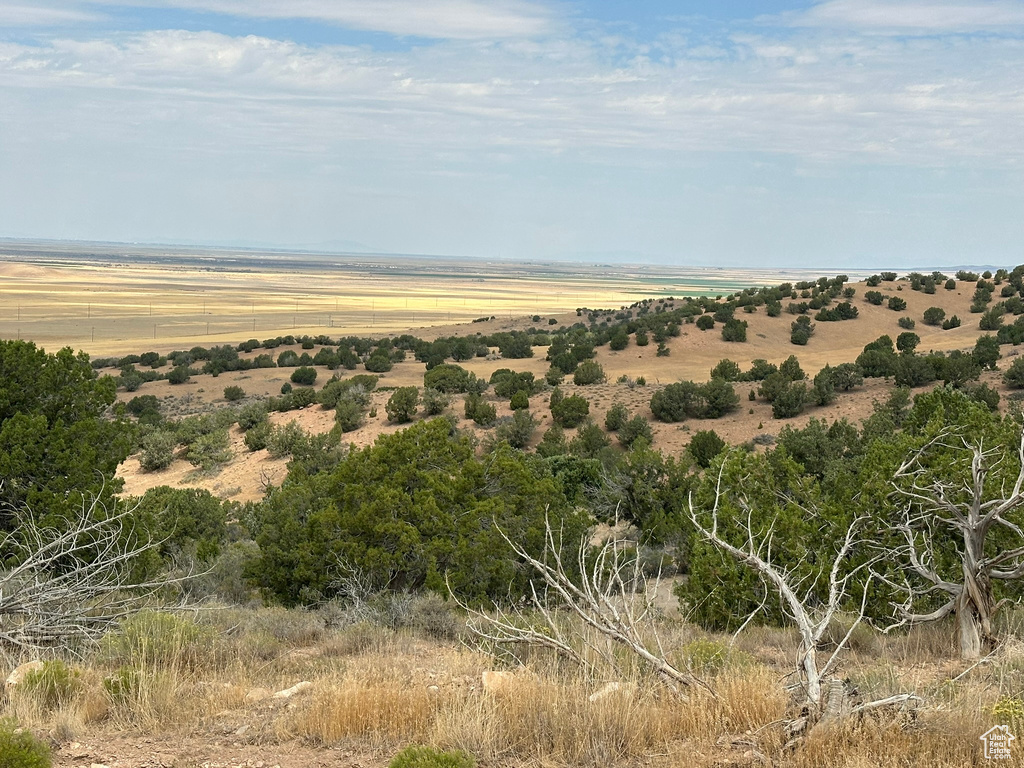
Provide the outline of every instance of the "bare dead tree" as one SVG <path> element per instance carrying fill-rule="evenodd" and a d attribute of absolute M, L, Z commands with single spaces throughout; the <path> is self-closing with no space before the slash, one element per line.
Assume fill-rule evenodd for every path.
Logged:
<path fill-rule="evenodd" d="M 371 598 L 381 592 L 382 588 L 369 577 L 366 572 L 357 567 L 346 557 L 336 554 L 334 558 L 334 569 L 337 574 L 327 585 L 332 589 L 340 600 L 358 609 L 362 608 Z"/>
<path fill-rule="evenodd" d="M 333 596 L 324 602 L 340 605 L 343 609 L 340 620 L 349 625 L 368 620 L 377 621 L 382 620 L 385 605 L 396 608 L 403 603 L 408 604 L 409 594 L 399 592 L 389 593 L 388 588 L 394 578 L 394 572 L 389 570 L 386 579 L 381 580 L 375 579 L 345 556 L 336 553 L 333 558 L 335 576 L 328 583 L 328 588 Z"/>
<path fill-rule="evenodd" d="M 900 583 L 888 577 L 887 584 L 900 590 L 906 599 L 896 607 L 897 626 L 938 620 L 952 614 L 956 615 L 962 659 L 974 660 L 993 649 L 996 643 L 993 622 L 1005 600 L 995 601 L 993 582 L 1024 579 L 1024 529 L 1019 515 L 1024 499 L 1024 432 L 1017 447 L 1020 468 L 1009 492 L 1002 487 L 989 500 L 988 474 L 1008 457 L 1002 447 L 985 448 L 983 441 L 971 442 L 952 431 L 946 431 L 931 440 L 902 463 L 892 478 L 896 493 L 906 501 L 903 519 L 896 527 L 906 542 L 902 552 L 916 581 L 906 577 Z M 938 447 L 962 452 L 970 464 L 970 476 L 965 480 L 942 477 L 923 465 L 923 459 Z M 949 530 L 959 568 L 956 577 L 940 573 L 935 556 L 936 538 L 940 529 Z M 924 614 L 912 612 L 913 603 L 921 597 L 937 593 L 945 594 L 946 601 L 936 610 Z M 997 530 L 1006 531 L 1019 541 L 1019 545 L 996 551 L 990 536 Z"/>
<path fill-rule="evenodd" d="M 720 532 L 720 508 L 724 493 L 722 485 L 726 462 L 718 473 L 713 503 L 708 511 L 695 509 L 692 492 L 688 501 L 689 518 L 699 534 L 711 544 L 753 570 L 768 589 L 778 594 L 784 612 L 795 626 L 800 636 L 795 670 L 798 682 L 792 689 L 802 691 L 801 707 L 803 714 L 787 725 L 790 735 L 797 736 L 818 722 L 856 714 L 881 707 L 904 703 L 916 697 L 903 694 L 873 702 L 854 704 L 842 680 L 835 675 L 840 657 L 856 628 L 864 619 L 873 558 L 852 567 L 849 562 L 852 551 L 864 542 L 858 538 L 865 518 L 859 517 L 850 524 L 831 561 L 816 574 L 797 576 L 793 570 L 779 566 L 773 547 L 773 524 L 763 534 L 754 530 L 753 511 L 741 493 L 737 500 L 746 517 L 737 521 L 743 535 L 742 544 L 733 544 Z M 855 591 L 861 592 L 855 618 L 843 636 L 826 657 L 822 652 L 829 626 Z M 827 594 L 820 596 L 817 587 L 823 577 L 827 580 Z"/>
<path fill-rule="evenodd" d="M 264 466 L 260 468 L 260 487 L 265 495 L 273 487 L 273 478 Z"/>
<path fill-rule="evenodd" d="M 159 543 L 139 533 L 134 526 L 134 509 L 113 507 L 109 510 L 97 497 L 83 502 L 80 511 L 45 525 L 27 510 L 16 511 L 16 531 L 0 535 L 0 554 L 7 566 L 0 570 L 0 652 L 15 653 L 57 649 L 74 652 L 84 644 L 98 639 L 117 621 L 127 616 L 160 588 L 192 578 L 190 574 L 171 579 L 138 583 L 132 579 L 132 565 L 141 556 L 155 549 Z"/>
<path fill-rule="evenodd" d="M 650 580 L 643 574 L 639 558 L 626 552 L 622 541 L 608 540 L 588 562 L 586 535 L 579 544 L 576 566 L 580 576 L 574 579 L 569 574 L 558 539 L 547 518 L 545 524 L 547 560 L 534 557 L 499 529 L 502 536 L 516 555 L 539 575 L 544 586 L 539 591 L 532 585 L 529 604 L 495 608 L 495 612 L 485 612 L 460 604 L 469 614 L 468 628 L 479 638 L 500 645 L 527 645 L 548 648 L 590 670 L 595 669 L 586 652 L 590 651 L 616 671 L 619 666 L 610 652 L 577 633 L 570 636 L 559 618 L 566 610 L 599 635 L 626 648 L 668 683 L 686 688 L 697 685 L 711 691 L 707 684 L 689 671 L 679 669 L 666 660 L 660 639 L 650 621 L 654 609 L 653 600 L 660 577 Z M 652 634 L 658 652 L 649 650 L 645 637 Z"/>

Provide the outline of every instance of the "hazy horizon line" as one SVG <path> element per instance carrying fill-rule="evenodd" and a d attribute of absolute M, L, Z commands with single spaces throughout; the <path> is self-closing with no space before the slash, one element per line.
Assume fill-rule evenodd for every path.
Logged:
<path fill-rule="evenodd" d="M 924 265 L 897 267 L 889 265 L 855 266 L 850 265 L 814 267 L 784 265 L 756 266 L 727 264 L 720 265 L 660 260 L 621 260 L 590 255 L 551 257 L 520 257 L 419 253 L 376 250 L 318 248 L 313 244 L 292 246 L 250 243 L 244 241 L 214 242 L 167 240 L 137 241 L 103 240 L 73 238 L 0 236 L 0 244 L 14 244 L 37 245 L 49 243 L 114 246 L 118 247 L 195 249 L 214 252 L 230 250 L 254 254 L 379 257 L 478 262 L 557 264 L 585 264 L 591 266 L 604 266 L 610 264 L 625 267 L 650 267 L 761 272 L 776 270 L 806 273 L 841 270 L 860 273 L 876 271 L 895 271 L 902 274 L 917 271 L 936 271 L 960 269 L 987 269 L 1010 268 L 1006 265 L 983 263 L 966 263 L 954 265 Z"/>

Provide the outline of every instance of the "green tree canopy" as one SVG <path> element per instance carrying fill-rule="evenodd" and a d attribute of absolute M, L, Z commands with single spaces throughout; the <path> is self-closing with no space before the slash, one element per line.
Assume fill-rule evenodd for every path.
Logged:
<path fill-rule="evenodd" d="M 0 500 L 12 506 L 28 505 L 37 515 L 59 514 L 79 505 L 83 494 L 108 496 L 121 488 L 121 482 L 113 477 L 117 467 L 127 456 L 132 443 L 129 423 L 102 418 L 115 399 L 115 383 L 109 375 L 97 378 L 85 353 L 76 354 L 68 347 L 52 355 L 26 341 L 0 341 L 0 476 L 4 481 L 0 491 Z M 10 518 L 0 512 L 0 528 L 10 528 Z"/>
<path fill-rule="evenodd" d="M 567 546 L 579 540 L 588 523 L 584 515 L 571 511 L 545 461 L 502 445 L 482 459 L 476 457 L 469 437 L 454 433 L 448 420 L 435 419 L 378 439 L 374 445 L 348 454 L 331 472 L 308 477 L 290 475 L 281 487 L 271 491 L 262 508 L 257 537 L 262 554 L 250 573 L 266 593 L 288 605 L 313 602 L 338 593 L 339 562 L 357 569 L 379 587 L 398 589 L 426 588 L 445 593 L 445 576 L 458 596 L 473 601 L 500 599 L 525 588 L 526 577 L 513 558 L 498 529 L 538 555 L 544 551 L 543 533 L 545 513 L 556 529 L 562 525 Z"/>

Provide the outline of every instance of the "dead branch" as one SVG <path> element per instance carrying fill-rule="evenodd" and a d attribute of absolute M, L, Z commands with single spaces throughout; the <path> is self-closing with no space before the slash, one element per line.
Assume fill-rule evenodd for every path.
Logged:
<path fill-rule="evenodd" d="M 530 604 L 544 622 L 538 628 L 535 616 L 528 615 L 529 608 L 520 603 L 510 602 L 510 607 L 497 606 L 492 613 L 487 613 L 458 603 L 470 615 L 466 626 L 478 638 L 498 646 L 521 645 L 546 648 L 582 667 L 591 673 L 595 672 L 594 665 L 575 648 L 558 621 L 546 598 L 539 597 L 531 584 L 531 599 Z M 614 660 L 600 648 L 589 644 L 590 648 L 598 653 L 614 670 L 617 666 Z M 450 592 L 452 588 L 445 580 Z"/>
<path fill-rule="evenodd" d="M 726 462 L 719 469 L 713 504 L 706 512 L 695 509 L 692 493 L 689 500 L 689 517 L 699 534 L 712 544 L 752 569 L 767 587 L 778 594 L 785 612 L 799 632 L 800 642 L 795 669 L 804 698 L 801 704 L 802 715 L 788 722 L 785 730 L 792 740 L 798 739 L 818 723 L 847 717 L 873 709 L 914 701 L 916 697 L 906 694 L 879 701 L 855 705 L 851 691 L 845 681 L 834 675 L 842 652 L 847 647 L 855 629 L 864 620 L 869 586 L 873 578 L 871 567 L 882 555 L 877 555 L 856 566 L 849 566 L 850 555 L 856 547 L 867 545 L 859 537 L 859 530 L 866 518 L 859 517 L 852 521 L 827 568 L 808 578 L 812 586 L 801 594 L 800 580 L 793 571 L 779 566 L 773 556 L 773 523 L 764 534 L 754 530 L 753 511 L 740 493 L 738 499 L 740 508 L 747 513 L 738 520 L 743 541 L 739 546 L 728 541 L 720 531 L 720 509 L 725 492 L 722 486 Z M 854 581 L 859 575 L 864 582 L 856 587 L 860 592 L 859 606 L 854 620 L 829 657 L 822 662 L 818 655 L 829 626 L 854 590 Z M 822 577 L 827 578 L 827 597 L 819 602 L 812 593 L 813 587 Z"/>
<path fill-rule="evenodd" d="M 158 590 L 191 578 L 193 574 L 157 581 L 135 582 L 132 577 L 132 568 L 139 557 L 155 549 L 160 544 L 139 533 L 134 524 L 134 509 L 107 507 L 97 498 L 83 502 L 80 511 L 60 518 L 53 524 L 44 525 L 27 510 L 16 511 L 17 525 L 14 531 L 0 536 L 0 552 L 8 566 L 0 572 L 0 650 L 14 653 L 56 648 L 73 653 L 83 644 L 97 640 L 116 622 L 130 614 Z"/>
<path fill-rule="evenodd" d="M 765 534 L 756 534 L 752 520 L 752 511 L 741 497 L 740 506 L 748 512 L 741 524 L 745 541 L 741 546 L 734 545 L 725 539 L 719 531 L 720 506 L 723 496 L 722 482 L 725 466 L 724 462 L 719 472 L 713 505 L 709 511 L 710 523 L 705 523 L 693 504 L 692 494 L 689 501 L 689 516 L 699 534 L 715 546 L 754 570 L 766 585 L 780 596 L 785 611 L 796 626 L 801 638 L 797 662 L 801 686 L 811 707 L 820 711 L 824 702 L 823 679 L 832 672 L 855 627 L 863 620 L 869 574 L 862 588 L 861 606 L 855 620 L 824 665 L 820 665 L 817 654 L 829 625 L 847 598 L 852 579 L 868 567 L 868 562 L 852 568 L 844 567 L 857 539 L 857 532 L 864 518 L 853 520 L 828 569 L 828 597 L 822 608 L 810 608 L 809 594 L 798 594 L 799 587 L 794 573 L 779 567 L 773 560 L 772 545 L 772 525 Z"/>
<path fill-rule="evenodd" d="M 587 548 L 588 536 L 584 536 L 579 547 L 577 566 L 580 577 L 574 580 L 564 562 L 562 548 L 548 519 L 545 519 L 545 533 L 548 559 L 535 558 L 498 528 L 510 548 L 540 576 L 545 586 L 543 594 L 531 589 L 531 605 L 497 609 L 492 614 L 467 608 L 471 618 L 469 629 L 482 639 L 501 644 L 521 644 L 547 647 L 589 669 L 594 668 L 574 646 L 559 625 L 557 612 L 561 609 L 575 615 L 585 625 L 611 641 L 625 647 L 669 683 L 687 687 L 698 685 L 711 692 L 709 685 L 688 671 L 680 670 L 665 659 L 660 640 L 650 621 L 654 611 L 653 596 L 657 591 L 660 575 L 650 584 L 642 572 L 639 557 L 626 555 L 623 542 L 616 540 L 607 541 L 588 563 Z M 607 651 L 586 643 L 614 669 L 618 666 Z M 644 638 L 646 632 L 653 632 L 658 651 L 650 651 Z M 544 623 L 541 629 L 536 628 L 536 619 L 527 615 L 528 609 L 535 609 Z"/>

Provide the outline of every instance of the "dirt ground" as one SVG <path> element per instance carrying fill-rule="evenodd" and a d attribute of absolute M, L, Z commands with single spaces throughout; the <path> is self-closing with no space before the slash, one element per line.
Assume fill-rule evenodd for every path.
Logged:
<path fill-rule="evenodd" d="M 109 768 L 384 768 L 388 760 L 343 747 L 309 746 L 292 741 L 279 744 L 253 744 L 233 733 L 218 736 L 204 733 L 178 737 L 148 737 L 114 732 L 110 734 L 92 733 L 86 741 L 69 743 L 55 750 L 53 765 L 57 768 L 95 768 L 100 765 Z"/>

